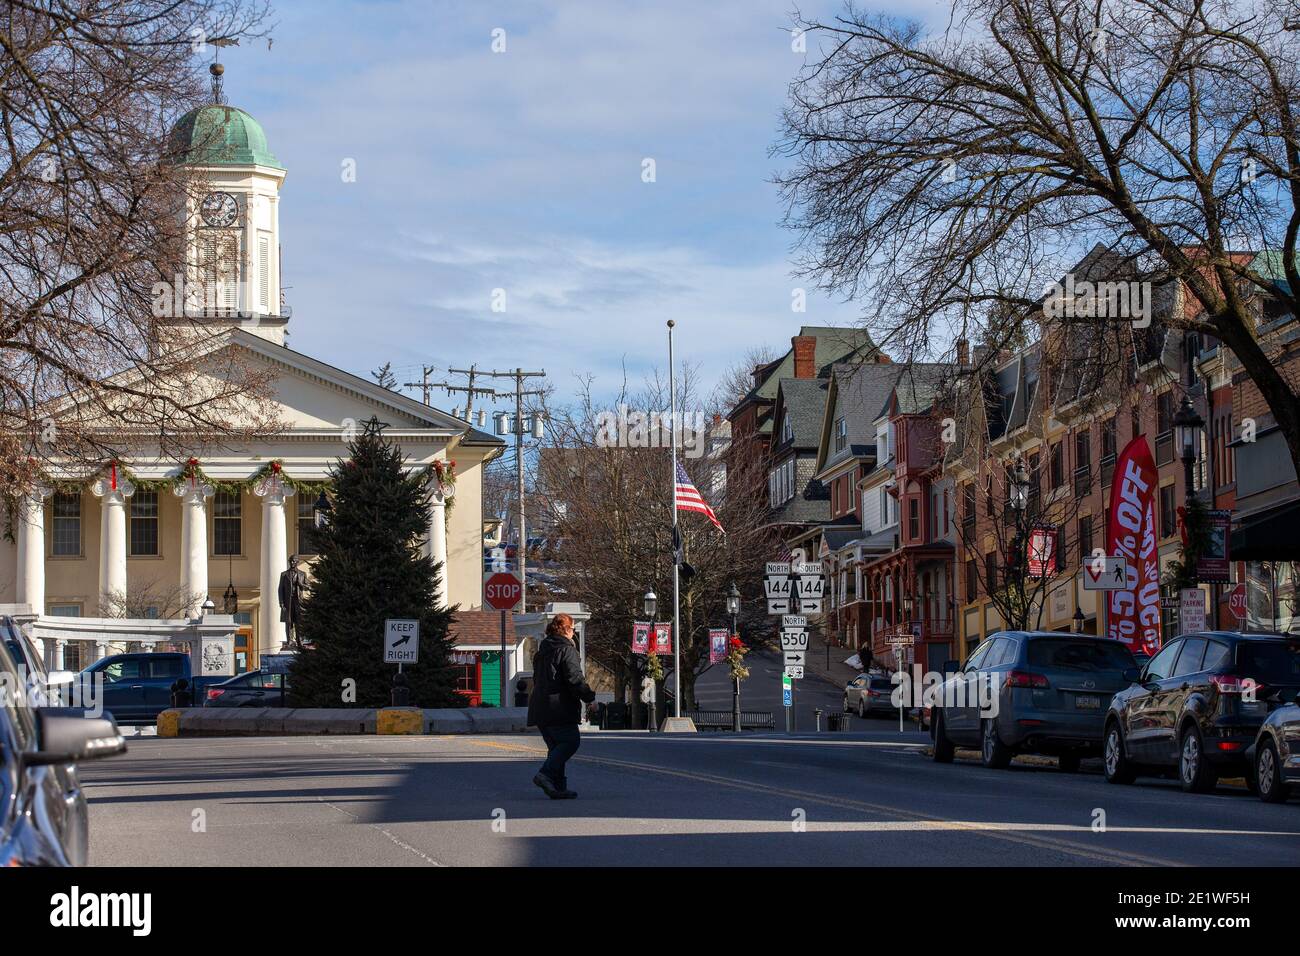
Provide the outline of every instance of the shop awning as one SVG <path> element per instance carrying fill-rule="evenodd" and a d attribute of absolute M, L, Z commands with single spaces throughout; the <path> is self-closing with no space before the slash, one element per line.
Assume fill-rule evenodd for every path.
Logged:
<path fill-rule="evenodd" d="M 1300 501 L 1293 500 L 1243 516 L 1238 518 L 1231 537 L 1231 559 L 1246 561 L 1300 561 Z"/>

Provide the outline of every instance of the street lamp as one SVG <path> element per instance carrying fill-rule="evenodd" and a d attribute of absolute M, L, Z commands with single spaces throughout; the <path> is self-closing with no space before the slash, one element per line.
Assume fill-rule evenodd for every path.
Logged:
<path fill-rule="evenodd" d="M 1172 422 L 1175 430 L 1175 437 L 1180 449 L 1182 462 L 1184 466 L 1185 494 L 1185 504 L 1190 515 L 1190 505 L 1194 497 L 1193 482 L 1193 466 L 1196 460 L 1201 430 L 1206 423 L 1196 411 L 1188 395 L 1184 395 Z M 1192 585 L 1196 586 L 1195 569 L 1192 568 Z"/>
<path fill-rule="evenodd" d="M 731 637 L 729 637 L 728 642 L 734 637 L 738 637 L 738 626 L 737 621 L 740 608 L 741 595 L 734 581 L 730 585 L 726 601 L 726 608 L 732 619 Z M 738 676 L 733 678 L 733 731 L 737 733 L 741 731 L 740 682 Z"/>
<path fill-rule="evenodd" d="M 1012 488 L 1011 505 L 1018 512 L 1023 512 L 1028 504 L 1030 485 L 1030 479 L 1022 456 L 1016 460 L 1010 478 Z"/>
<path fill-rule="evenodd" d="M 1080 607 L 1077 604 L 1073 617 L 1075 632 L 1082 634 L 1084 630 L 1085 617 L 1082 612 Z"/>
<path fill-rule="evenodd" d="M 320 529 L 326 527 L 329 523 L 333 508 L 323 488 L 319 492 L 318 497 L 312 507 L 315 528 Z"/>
<path fill-rule="evenodd" d="M 657 598 L 652 589 L 646 592 L 643 599 L 643 607 L 645 615 L 653 621 L 655 620 L 657 607 Z"/>

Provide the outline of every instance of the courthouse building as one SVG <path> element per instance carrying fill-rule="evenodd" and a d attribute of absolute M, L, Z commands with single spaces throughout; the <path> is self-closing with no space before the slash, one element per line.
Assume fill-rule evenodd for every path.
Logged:
<path fill-rule="evenodd" d="M 0 545 L 0 604 L 27 605 L 38 618 L 32 632 L 45 640 L 51 664 L 80 668 L 120 645 L 75 620 L 125 616 L 142 619 L 136 631 L 153 634 L 143 618 L 194 618 L 206 600 L 235 614 L 237 669 L 256 668 L 259 655 L 279 650 L 285 638 L 276 588 L 292 554 L 310 556 L 314 504 L 332 466 L 346 454 L 346 442 L 373 415 L 386 424 L 385 437 L 399 444 L 412 470 L 439 469 L 426 549 L 444 568 L 439 600 L 467 611 L 481 607 L 483 466 L 502 452 L 502 440 L 471 428 L 466 422 L 287 346 L 288 309 L 282 304 L 280 267 L 280 193 L 287 173 L 270 150 L 263 130 L 249 114 L 219 102 L 191 111 L 173 129 L 171 149 L 201 180 L 206 193 L 186 200 L 190 274 L 223 277 L 218 298 L 177 321 L 203 328 L 204 374 L 219 377 L 232 359 L 271 374 L 276 433 L 243 447 L 168 460 L 146 444 L 125 448 L 119 462 L 104 462 L 99 470 L 50 473 L 47 485 L 17 503 L 8 521 L 12 532 Z"/>

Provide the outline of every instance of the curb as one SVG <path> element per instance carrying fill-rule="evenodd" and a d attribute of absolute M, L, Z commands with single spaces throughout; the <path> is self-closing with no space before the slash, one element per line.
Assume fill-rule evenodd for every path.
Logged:
<path fill-rule="evenodd" d="M 353 708 L 182 708 L 160 712 L 157 723 L 159 737 L 283 736 L 310 735 L 418 735 L 441 734 L 503 734 L 527 732 L 526 708 L 446 709 L 392 708 L 369 709 Z"/>

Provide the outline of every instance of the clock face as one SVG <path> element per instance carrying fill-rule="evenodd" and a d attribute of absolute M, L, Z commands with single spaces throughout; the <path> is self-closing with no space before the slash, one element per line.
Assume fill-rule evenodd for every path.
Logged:
<path fill-rule="evenodd" d="M 238 215 L 238 203 L 234 196 L 225 192 L 213 192 L 204 197 L 201 204 L 201 213 L 204 221 L 207 225 L 215 227 L 228 227 L 234 223 Z"/>

